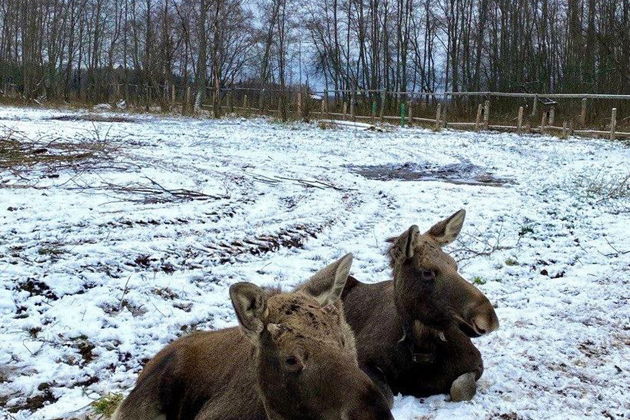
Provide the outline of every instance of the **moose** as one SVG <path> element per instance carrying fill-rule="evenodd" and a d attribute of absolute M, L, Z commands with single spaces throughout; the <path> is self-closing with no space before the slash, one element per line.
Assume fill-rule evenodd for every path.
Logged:
<path fill-rule="evenodd" d="M 332 419 L 369 420 L 392 419 L 387 399 L 367 375 L 359 368 L 353 333 L 345 320 L 341 298 L 353 258 L 348 254 L 316 273 L 310 280 L 292 292 L 282 293 L 278 290 L 264 290 L 251 283 L 236 283 L 230 287 L 229 294 L 240 326 L 215 331 L 199 332 L 177 339 L 159 352 L 143 369 L 134 388 L 114 414 L 114 419 L 122 420 L 149 419 Z"/>
<path fill-rule="evenodd" d="M 393 280 L 370 284 L 362 283 L 350 275 L 342 295 L 346 319 L 355 333 L 359 363 L 361 367 L 381 389 L 391 405 L 394 394 L 400 393 L 420 397 L 449 392 L 452 401 L 470 400 L 476 392 L 476 381 L 484 371 L 480 353 L 470 339 L 496 330 L 500 325 L 493 307 L 484 294 L 460 275 L 456 261 L 441 248 L 454 241 L 461 231 L 466 211 L 462 209 L 433 226 L 423 235 L 415 224 L 401 235 L 388 240 L 391 244 L 388 254 L 393 273 Z"/>

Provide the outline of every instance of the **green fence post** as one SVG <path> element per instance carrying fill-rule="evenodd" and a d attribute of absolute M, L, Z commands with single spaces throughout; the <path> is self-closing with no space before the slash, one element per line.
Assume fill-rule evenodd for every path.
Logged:
<path fill-rule="evenodd" d="M 405 119 L 406 115 L 405 104 L 406 103 L 402 102 L 400 104 L 400 123 L 401 127 L 404 127 L 406 122 Z"/>
<path fill-rule="evenodd" d="M 377 103 L 376 101 L 372 101 L 372 107 L 371 111 L 372 123 L 376 122 L 375 121 L 376 114 L 377 110 Z"/>

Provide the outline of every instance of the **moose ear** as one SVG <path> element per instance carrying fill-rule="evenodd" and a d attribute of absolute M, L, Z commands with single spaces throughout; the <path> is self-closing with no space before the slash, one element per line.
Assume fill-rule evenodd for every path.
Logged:
<path fill-rule="evenodd" d="M 465 218 L 466 213 L 464 209 L 461 209 L 449 217 L 434 225 L 427 233 L 427 234 L 435 239 L 442 246 L 453 242 L 459 234 L 462 228 Z"/>
<path fill-rule="evenodd" d="M 350 252 L 335 262 L 320 270 L 307 281 L 304 285 L 300 286 L 298 290 L 303 291 L 312 296 L 319 302 L 322 307 L 336 303 L 340 298 L 346 283 L 350 270 L 353 259 L 353 256 Z"/>
<path fill-rule="evenodd" d="M 264 290 L 254 284 L 246 282 L 240 282 L 232 285 L 229 290 L 230 297 L 233 305 L 240 325 L 245 333 L 249 338 L 253 338 L 263 331 L 264 327 L 264 321 L 267 315 L 267 296 Z"/>
<path fill-rule="evenodd" d="M 408 259 L 413 257 L 416 241 L 419 234 L 419 229 L 417 225 L 412 225 L 408 230 L 406 234 L 405 243 L 404 247 L 405 257 Z"/>
<path fill-rule="evenodd" d="M 415 245 L 417 242 L 417 238 L 419 234 L 419 229 L 417 225 L 412 225 L 407 231 L 398 237 L 389 239 L 386 241 L 395 243 L 390 247 L 390 255 L 393 261 L 397 261 L 401 258 L 409 259 L 413 257 L 415 250 Z"/>

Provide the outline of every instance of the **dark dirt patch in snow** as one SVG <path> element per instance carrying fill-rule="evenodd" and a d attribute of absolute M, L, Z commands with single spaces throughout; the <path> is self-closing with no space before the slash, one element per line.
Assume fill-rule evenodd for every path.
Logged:
<path fill-rule="evenodd" d="M 211 250 L 211 256 L 221 264 L 231 262 L 235 257 L 246 254 L 255 255 L 261 255 L 270 252 L 274 252 L 282 248 L 302 248 L 308 238 L 316 238 L 318 234 L 334 222 L 330 221 L 321 225 L 307 225 L 301 224 L 286 228 L 275 234 L 261 235 L 251 238 L 247 238 L 240 240 L 208 246 Z"/>
<path fill-rule="evenodd" d="M 64 121 L 79 121 L 102 122 L 118 122 L 134 123 L 138 121 L 133 118 L 122 116 L 109 116 L 94 114 L 88 114 L 86 115 L 70 115 L 54 116 L 49 118 L 49 120 Z"/>
<path fill-rule="evenodd" d="M 58 298 L 55 293 L 52 292 L 47 284 L 42 281 L 35 279 L 28 279 L 27 281 L 19 285 L 19 289 L 28 292 L 30 296 L 43 296 L 48 299 L 57 300 Z"/>
<path fill-rule="evenodd" d="M 51 384 L 47 382 L 42 382 L 44 383 L 40 383 L 37 389 L 39 393 L 33 396 L 28 398 L 25 403 L 8 408 L 8 411 L 12 413 L 16 413 L 23 410 L 27 410 L 32 411 L 40 409 L 46 405 L 58 401 L 59 398 L 55 397 L 51 390 Z"/>
<path fill-rule="evenodd" d="M 458 163 L 437 166 L 427 162 L 421 163 L 415 163 L 409 162 L 399 165 L 390 164 L 384 165 L 350 165 L 346 166 L 352 171 L 368 179 L 386 181 L 392 180 L 415 181 L 443 181 L 455 184 L 477 185 L 498 186 L 502 186 L 510 182 L 510 180 L 497 177 L 479 166 L 473 164 L 466 159 Z"/>

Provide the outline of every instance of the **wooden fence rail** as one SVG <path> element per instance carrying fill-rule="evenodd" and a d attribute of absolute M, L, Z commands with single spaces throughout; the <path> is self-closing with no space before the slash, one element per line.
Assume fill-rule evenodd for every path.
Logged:
<path fill-rule="evenodd" d="M 408 126 L 420 124 L 427 125 L 436 130 L 447 128 L 471 130 L 488 130 L 511 131 L 518 133 L 534 133 L 558 135 L 564 138 L 570 135 L 591 136 L 603 136 L 611 139 L 622 138 L 630 139 L 630 131 L 619 131 L 617 125 L 617 109 L 613 108 L 606 124 L 610 129 L 604 130 L 586 126 L 586 117 L 588 113 L 587 99 L 612 99 L 620 101 L 630 100 L 630 95 L 562 94 L 544 94 L 489 92 L 447 92 L 437 95 L 447 99 L 434 101 L 430 107 L 427 101 L 410 98 L 403 100 L 395 97 L 402 92 L 371 91 L 377 95 L 367 96 L 365 90 L 345 90 L 312 92 L 308 93 L 304 90 L 286 94 L 291 98 L 289 106 L 294 109 L 293 118 L 311 118 L 328 119 L 333 118 L 352 121 L 388 122 Z M 492 116 L 492 97 L 534 98 L 533 110 L 526 119 L 524 106 L 517 106 L 512 117 L 513 124 L 501 124 Z M 449 108 L 455 108 L 454 99 L 447 96 L 457 97 L 468 96 L 484 99 L 477 106 L 474 121 L 462 121 L 457 119 Z M 538 105 L 539 98 L 557 98 L 580 99 L 580 112 L 571 119 L 561 119 L 558 126 L 556 109 L 562 108 L 558 104 L 549 102 Z M 241 107 L 237 109 L 249 114 L 262 112 L 262 107 Z M 277 109 L 269 108 L 264 110 L 264 114 L 279 115 L 279 105 Z M 230 89 L 226 95 L 230 97 L 241 89 Z M 415 93 L 419 96 L 429 98 L 433 94 Z M 248 88 L 244 95 L 253 95 L 253 89 Z M 434 116 L 425 115 L 434 107 Z M 393 106 L 385 106 L 388 101 L 392 102 Z M 624 119 L 630 123 L 630 115 Z M 538 123 L 532 118 L 538 116 Z M 266 94 L 273 93 L 267 89 Z M 399 112 L 392 113 L 393 109 Z"/>
<path fill-rule="evenodd" d="M 408 126 L 419 124 L 426 125 L 436 130 L 449 127 L 460 129 L 513 131 L 519 133 L 543 133 L 561 135 L 604 136 L 611 139 L 622 138 L 630 139 L 630 95 L 585 93 L 581 94 L 510 92 L 408 92 L 362 89 L 349 89 L 314 91 L 295 86 L 284 88 L 231 87 L 218 90 L 208 87 L 205 102 L 196 105 L 196 93 L 188 86 L 167 85 L 154 87 L 128 84 L 112 84 L 110 102 L 115 103 L 123 99 L 136 106 L 143 106 L 148 110 L 157 104 L 163 110 L 170 110 L 174 107 L 180 107 L 182 113 L 191 114 L 201 109 L 210 110 L 214 116 L 235 112 L 249 115 L 262 114 L 291 119 L 332 118 L 355 121 L 388 122 Z M 9 97 L 17 95 L 15 87 L 5 85 L 0 92 L 0 97 Z M 602 105 L 603 101 L 612 101 L 608 110 Z M 593 106 L 594 101 L 599 101 L 597 110 Z M 526 103 L 521 99 L 534 100 Z"/>

